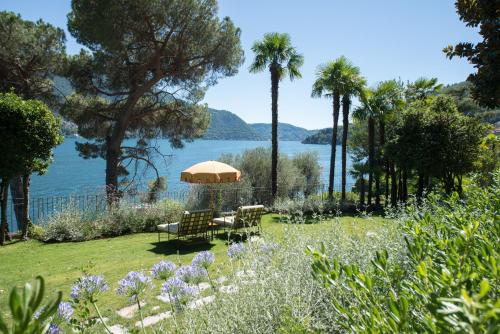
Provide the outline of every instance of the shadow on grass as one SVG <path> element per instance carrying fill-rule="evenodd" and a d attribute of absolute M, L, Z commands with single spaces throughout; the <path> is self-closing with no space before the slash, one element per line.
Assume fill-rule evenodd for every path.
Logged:
<path fill-rule="evenodd" d="M 157 242 L 150 243 L 154 246 L 154 248 L 147 250 L 156 254 L 167 255 L 177 254 L 177 253 L 181 255 L 199 252 L 209 250 L 216 245 L 204 240 L 176 240 L 168 240 Z"/>

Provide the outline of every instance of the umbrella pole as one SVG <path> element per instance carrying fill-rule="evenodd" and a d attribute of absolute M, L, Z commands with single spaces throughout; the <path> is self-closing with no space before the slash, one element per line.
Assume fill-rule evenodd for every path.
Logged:
<path fill-rule="evenodd" d="M 212 187 L 209 188 L 211 188 L 210 195 L 210 207 L 212 210 L 213 212 L 215 209 L 215 204 L 214 191 Z"/>

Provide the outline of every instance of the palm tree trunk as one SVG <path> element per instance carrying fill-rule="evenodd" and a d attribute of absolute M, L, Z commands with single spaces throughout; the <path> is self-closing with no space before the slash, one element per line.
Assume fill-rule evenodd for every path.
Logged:
<path fill-rule="evenodd" d="M 370 206 L 372 202 L 373 177 L 374 169 L 374 119 L 370 116 L 368 119 L 368 162 L 369 168 L 367 198 L 367 206 Z"/>
<path fill-rule="evenodd" d="M 29 215 L 29 196 L 30 178 L 30 174 L 23 176 L 23 216 L 22 233 L 21 237 L 24 241 L 28 239 L 28 233 L 29 227 L 31 223 Z"/>
<path fill-rule="evenodd" d="M 365 182 L 364 175 L 361 175 L 360 193 L 360 204 L 362 208 L 365 206 Z"/>
<path fill-rule="evenodd" d="M 273 201 L 276 197 L 278 188 L 277 183 L 278 174 L 277 176 L 278 154 L 278 86 L 279 82 L 278 78 L 278 74 L 276 70 L 271 70 L 271 77 L 272 85 L 271 89 L 272 105 L 272 155 L 271 178 L 271 185 L 272 195 Z"/>
<path fill-rule="evenodd" d="M 394 208 L 396 206 L 398 201 L 397 196 L 397 178 L 394 163 L 391 163 L 390 169 L 391 179 L 391 204 Z"/>
<path fill-rule="evenodd" d="M 332 131 L 331 152 L 330 167 L 329 176 L 328 199 L 333 199 L 334 185 L 335 163 L 336 159 L 337 134 L 338 130 L 338 121 L 340 110 L 340 96 L 338 92 L 334 92 L 333 101 L 333 126 Z"/>
<path fill-rule="evenodd" d="M 346 199 L 346 182 L 347 170 L 346 166 L 347 158 L 347 140 L 348 136 L 349 118 L 350 100 L 350 96 L 344 95 L 342 99 L 343 124 L 342 148 L 342 186 L 341 199 L 344 200 Z"/>

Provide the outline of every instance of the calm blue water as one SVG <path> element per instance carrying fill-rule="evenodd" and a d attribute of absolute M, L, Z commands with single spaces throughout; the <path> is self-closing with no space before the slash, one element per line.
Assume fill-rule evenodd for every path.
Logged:
<path fill-rule="evenodd" d="M 104 189 L 105 175 L 105 162 L 101 159 L 92 159 L 86 160 L 80 157 L 75 149 L 75 143 L 78 139 L 66 137 L 65 142 L 55 149 L 54 160 L 47 173 L 42 176 L 34 175 L 32 179 L 31 197 L 62 196 L 95 193 Z M 166 177 L 169 191 L 182 189 L 187 186 L 179 181 L 181 171 L 198 162 L 209 160 L 216 160 L 224 153 L 240 154 L 246 149 L 260 147 L 270 147 L 272 142 L 258 141 L 227 141 L 199 140 L 186 144 L 184 148 L 173 150 L 167 140 L 159 140 L 159 144 L 163 153 L 171 155 L 166 161 L 159 160 L 157 165 L 161 175 Z M 279 143 L 279 151 L 291 157 L 300 152 L 315 151 L 319 153 L 319 163 L 322 169 L 322 179 L 325 184 L 328 179 L 330 152 L 330 145 L 313 145 L 290 141 L 283 141 Z M 335 183 L 340 185 L 341 161 L 341 150 L 340 145 L 337 150 Z M 143 181 L 154 178 L 150 172 L 145 175 L 142 172 L 140 176 Z M 352 183 L 352 179 L 348 176 L 347 184 Z M 352 163 L 349 158 L 348 165 L 348 171 Z"/>

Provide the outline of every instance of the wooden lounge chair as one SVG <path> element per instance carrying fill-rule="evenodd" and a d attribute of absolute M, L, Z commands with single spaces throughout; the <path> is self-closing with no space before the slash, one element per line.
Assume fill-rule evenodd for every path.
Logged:
<path fill-rule="evenodd" d="M 160 236 L 161 232 L 166 232 L 169 240 L 169 235 L 175 235 L 179 239 L 184 238 L 186 239 L 199 237 L 208 240 L 208 230 L 209 222 L 213 219 L 213 214 L 211 208 L 206 210 L 201 210 L 189 212 L 186 211 L 183 215 L 181 221 L 176 223 L 157 225 L 158 237 L 158 241 L 160 241 Z"/>
<path fill-rule="evenodd" d="M 261 230 L 261 217 L 264 212 L 264 205 L 254 205 L 252 206 L 243 206 L 239 207 L 234 215 L 226 216 L 218 218 L 214 218 L 213 222 L 224 228 L 225 231 L 229 230 L 230 231 L 241 229 L 246 229 L 247 233 L 251 231 L 251 229 L 256 229 L 259 233 Z"/>

